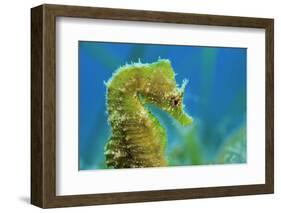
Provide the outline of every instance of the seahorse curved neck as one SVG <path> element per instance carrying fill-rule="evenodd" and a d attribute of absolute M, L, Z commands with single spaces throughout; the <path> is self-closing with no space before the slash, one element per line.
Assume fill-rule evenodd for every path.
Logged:
<path fill-rule="evenodd" d="M 107 93 L 107 108 L 112 131 L 112 135 L 106 147 L 106 164 L 115 168 L 151 167 L 160 166 L 166 166 L 165 154 L 166 134 L 164 129 L 156 118 L 144 107 L 141 95 L 149 90 L 150 90 L 152 85 L 148 77 L 148 70 L 135 68 L 122 71 L 109 83 Z"/>

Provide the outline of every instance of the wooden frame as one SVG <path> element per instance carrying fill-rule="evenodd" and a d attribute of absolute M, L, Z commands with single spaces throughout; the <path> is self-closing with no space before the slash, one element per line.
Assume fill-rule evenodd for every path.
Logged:
<path fill-rule="evenodd" d="M 42 208 L 73 206 L 106 204 L 138 202 L 184 199 L 258 194 L 273 193 L 274 189 L 274 79 L 274 23 L 273 19 L 207 15 L 161 12 L 132 10 L 54 5 L 42 5 L 31 9 L 31 103 L 31 203 Z M 257 185 L 234 186 L 185 189 L 115 193 L 82 195 L 56 196 L 56 114 L 55 102 L 56 87 L 55 83 L 56 71 L 55 67 L 56 61 L 55 53 L 56 49 L 55 33 L 56 27 L 56 17 L 61 16 L 70 17 L 122 20 L 135 21 L 157 22 L 204 25 L 261 28 L 265 29 L 266 33 L 266 136 L 266 183 Z"/>

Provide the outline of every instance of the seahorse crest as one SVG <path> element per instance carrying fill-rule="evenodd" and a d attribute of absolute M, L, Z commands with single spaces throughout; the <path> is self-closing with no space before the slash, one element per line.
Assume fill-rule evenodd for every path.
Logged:
<path fill-rule="evenodd" d="M 167 163 L 165 156 L 165 147 L 167 139 L 165 130 L 160 123 L 145 106 L 146 103 L 153 104 L 167 112 L 179 122 L 183 125 L 187 125 L 192 123 L 192 119 L 184 110 L 183 97 L 186 81 L 184 81 L 182 86 L 178 87 L 175 80 L 175 74 L 169 60 L 162 59 L 150 64 L 142 64 L 141 62 L 122 66 L 115 72 L 110 80 L 106 83 L 107 87 L 107 110 L 109 118 L 109 122 L 111 126 L 112 134 L 105 148 L 106 163 L 108 167 L 119 168 L 153 167 L 158 166 L 165 166 Z"/>

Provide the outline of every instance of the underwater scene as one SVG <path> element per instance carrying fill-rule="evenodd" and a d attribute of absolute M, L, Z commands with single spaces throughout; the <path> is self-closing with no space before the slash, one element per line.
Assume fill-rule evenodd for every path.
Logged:
<path fill-rule="evenodd" d="M 87 170 L 123 168 L 139 168 L 181 166 L 247 163 L 246 119 L 247 87 L 247 49 L 245 48 L 149 44 L 83 41 L 79 41 L 78 49 L 79 59 L 79 108 L 78 112 L 79 122 L 79 170 Z"/>

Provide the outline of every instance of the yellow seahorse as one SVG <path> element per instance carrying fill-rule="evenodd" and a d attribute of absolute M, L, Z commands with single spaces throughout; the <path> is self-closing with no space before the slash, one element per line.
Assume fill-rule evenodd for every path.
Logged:
<path fill-rule="evenodd" d="M 107 88 L 107 104 L 108 120 L 111 126 L 112 134 L 105 147 L 106 165 L 111 168 L 131 168 L 154 167 L 166 166 L 167 162 L 165 155 L 165 150 L 167 139 L 165 130 L 157 119 L 145 106 L 146 102 L 152 104 L 167 112 L 173 117 L 182 125 L 187 125 L 192 123 L 192 119 L 184 110 L 183 97 L 186 81 L 183 82 L 182 86 L 178 89 L 175 79 L 175 74 L 169 60 L 165 59 L 161 59 L 151 64 L 144 64 L 140 62 L 125 65 L 116 70 L 116 71 L 106 84 Z"/>

